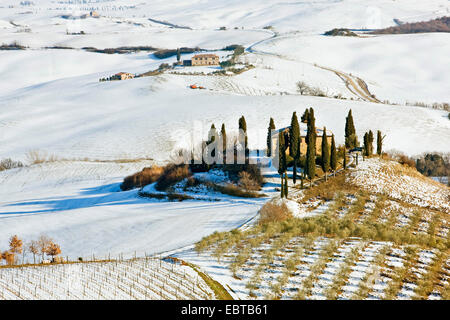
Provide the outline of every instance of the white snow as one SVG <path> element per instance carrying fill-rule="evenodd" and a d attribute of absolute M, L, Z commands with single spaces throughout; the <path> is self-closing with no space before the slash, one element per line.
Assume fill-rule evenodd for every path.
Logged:
<path fill-rule="evenodd" d="M 385 194 L 390 197 L 410 203 L 418 206 L 435 208 L 449 214 L 450 210 L 450 205 L 448 201 L 450 194 L 450 189 L 445 186 L 425 177 L 411 169 L 408 170 L 398 163 L 393 161 L 385 161 L 378 158 L 373 158 L 360 162 L 357 168 L 352 173 L 353 181 L 358 185 L 369 191 Z M 404 219 L 409 220 L 405 216 Z"/>
<path fill-rule="evenodd" d="M 149 161 L 129 164 L 76 162 L 62 161 L 0 172 L 0 248 L 7 248 L 9 236 L 16 234 L 25 241 L 36 239 L 42 234 L 46 234 L 54 239 L 61 247 L 63 254 L 73 260 L 79 257 L 89 257 L 93 254 L 97 257 L 105 257 L 109 255 L 142 256 L 176 249 L 192 244 L 214 231 L 226 231 L 240 226 L 254 217 L 265 200 L 223 198 L 220 202 L 197 201 L 170 202 L 137 197 L 137 190 L 120 192 L 119 185 L 124 176 L 135 172 L 149 165 Z M 26 259 L 30 260 L 31 256 L 27 254 Z"/>

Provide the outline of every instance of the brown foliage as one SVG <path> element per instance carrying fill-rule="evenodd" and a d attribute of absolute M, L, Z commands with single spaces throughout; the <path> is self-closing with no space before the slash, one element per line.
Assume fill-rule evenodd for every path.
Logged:
<path fill-rule="evenodd" d="M 251 190 L 256 191 L 260 189 L 260 186 L 257 181 L 254 180 L 248 172 L 244 171 L 240 173 L 239 174 L 239 185 L 246 190 Z"/>
<path fill-rule="evenodd" d="M 239 175 L 243 172 L 247 172 L 248 173 L 250 178 L 254 181 L 260 186 L 264 183 L 264 179 L 261 173 L 261 171 L 259 167 L 255 164 L 225 164 L 225 165 L 218 167 L 228 174 L 230 178 L 236 181 L 238 181 L 240 177 Z"/>
<path fill-rule="evenodd" d="M 276 204 L 272 202 L 268 202 L 260 209 L 259 214 L 260 214 L 259 223 L 262 224 L 279 221 L 283 221 L 291 217 L 292 217 L 292 215 L 287 206 L 284 202 L 280 205 Z"/>
<path fill-rule="evenodd" d="M 121 189 L 124 191 L 130 190 L 134 188 L 140 188 L 149 184 L 156 182 L 164 171 L 164 167 L 155 166 L 150 167 L 145 167 L 142 171 L 126 177 L 121 185 Z"/>
<path fill-rule="evenodd" d="M 450 17 L 443 17 L 432 20 L 412 23 L 405 23 L 398 26 L 392 27 L 387 28 L 373 31 L 372 33 L 377 34 L 403 34 L 414 33 L 437 32 L 450 32 Z"/>
<path fill-rule="evenodd" d="M 211 186 L 215 191 L 228 195 L 237 197 L 248 198 L 254 198 L 263 197 L 267 196 L 265 194 L 261 194 L 257 192 L 248 190 L 245 190 L 238 186 L 233 184 L 228 184 L 224 186 L 215 184 L 211 184 L 208 186 Z"/>
<path fill-rule="evenodd" d="M 15 235 L 10 238 L 9 247 L 10 245 L 10 252 L 14 254 L 18 253 L 22 253 L 23 249 L 23 243 L 21 239 L 19 239 L 17 235 Z"/>
<path fill-rule="evenodd" d="M 182 180 L 191 176 L 191 173 L 189 169 L 188 165 L 183 164 L 179 165 L 170 164 L 164 167 L 164 171 L 158 180 L 156 185 L 156 189 L 160 191 L 165 190 L 174 184 Z"/>
<path fill-rule="evenodd" d="M 2 253 L 1 258 L 5 260 L 8 265 L 13 265 L 15 261 L 15 254 L 11 252 L 7 251 L 6 251 Z"/>
<path fill-rule="evenodd" d="M 340 174 L 336 176 L 329 178 L 328 181 L 316 185 L 311 188 L 304 191 L 304 196 L 303 200 L 305 201 L 312 198 L 320 198 L 324 200 L 329 201 L 333 199 L 338 191 L 346 191 L 351 193 L 356 191 L 355 187 L 348 182 L 346 178 L 345 174 Z"/>
<path fill-rule="evenodd" d="M 53 257 L 59 255 L 61 252 L 60 246 L 57 244 L 53 242 L 50 242 L 48 245 L 46 253 L 51 256 Z"/>
<path fill-rule="evenodd" d="M 405 165 L 412 168 L 415 168 L 415 160 L 406 156 L 407 155 L 401 155 L 398 160 L 400 164 Z"/>

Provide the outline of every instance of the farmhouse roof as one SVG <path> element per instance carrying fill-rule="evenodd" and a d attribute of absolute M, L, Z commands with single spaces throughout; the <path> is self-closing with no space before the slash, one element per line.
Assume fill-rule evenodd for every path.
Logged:
<path fill-rule="evenodd" d="M 217 58 L 219 57 L 215 54 L 197 54 L 193 56 L 193 58 L 198 57 L 212 57 Z"/>

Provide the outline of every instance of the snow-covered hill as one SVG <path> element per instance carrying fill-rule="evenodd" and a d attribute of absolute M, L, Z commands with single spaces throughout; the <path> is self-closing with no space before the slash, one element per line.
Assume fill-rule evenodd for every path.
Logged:
<path fill-rule="evenodd" d="M 212 122 L 218 127 L 224 122 L 230 135 L 238 126 L 238 118 L 244 114 L 247 121 L 250 149 L 265 149 L 268 119 L 273 116 L 277 128 L 288 126 L 293 111 L 300 115 L 307 106 L 315 108 L 317 125 L 334 131 L 338 145 L 344 142 L 344 123 L 348 110 L 352 108 L 357 134 L 361 137 L 367 130 L 380 130 L 386 135 L 384 150 L 395 149 L 411 155 L 429 151 L 449 152 L 450 122 L 445 111 L 367 102 L 367 95 L 351 88 L 336 72 L 365 80 L 369 91 L 379 98 L 402 103 L 406 101 L 449 102 L 448 73 L 444 72 L 450 55 L 447 34 L 431 34 L 348 38 L 323 36 L 323 32 L 336 27 L 367 29 L 392 26 L 395 18 L 405 22 L 423 20 L 450 14 L 449 1 L 390 0 L 374 1 L 339 0 L 305 1 L 161 1 L 157 0 L 31 1 L 31 5 L 19 5 L 18 1 L 6 0 L 0 2 L 0 45 L 16 42 L 28 47 L 24 50 L 0 50 L 0 159 L 10 158 L 28 163 L 27 155 L 32 151 L 47 155 L 59 161 L 0 172 L 0 248 L 6 247 L 8 236 L 16 233 L 27 240 L 46 232 L 61 244 L 65 253 L 75 256 L 95 254 L 160 252 L 192 244 L 213 231 L 235 228 L 256 215 L 263 201 L 194 202 L 170 203 L 140 199 L 135 191 L 120 193 L 117 186 L 123 177 L 150 164 L 149 160 L 125 163 L 96 161 L 124 159 L 154 159 L 151 163 L 168 161 L 177 148 L 191 146 L 190 136 L 200 125 L 204 132 L 194 143 L 205 137 Z M 193 69 L 181 67 L 159 75 L 123 81 L 99 82 L 101 78 L 120 72 L 142 73 L 157 69 L 161 63 L 173 64 L 177 58 L 157 59 L 151 51 L 112 55 L 88 52 L 83 47 L 109 48 L 123 46 L 151 46 L 164 49 L 198 46 L 218 53 L 224 61 L 229 53 L 219 50 L 230 44 L 241 44 L 248 49 L 238 62 L 255 67 L 237 75 L 188 75 Z M 296 90 L 299 80 L 324 90 L 331 98 L 300 95 Z M 190 90 L 190 83 L 205 86 L 208 90 Z M 79 16 L 97 11 L 100 18 Z M 72 47 L 67 49 L 45 49 L 51 46 Z M 193 54 L 185 54 L 181 59 L 189 59 Z M 218 68 L 210 67 L 209 74 Z"/>

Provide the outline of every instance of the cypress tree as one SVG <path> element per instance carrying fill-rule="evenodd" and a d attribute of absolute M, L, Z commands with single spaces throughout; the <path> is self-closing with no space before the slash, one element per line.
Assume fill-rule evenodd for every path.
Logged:
<path fill-rule="evenodd" d="M 373 146 L 374 136 L 372 131 L 370 130 L 369 129 L 368 138 L 368 146 L 369 156 L 373 155 Z"/>
<path fill-rule="evenodd" d="M 334 134 L 332 136 L 331 146 L 330 159 L 330 166 L 332 171 L 334 172 L 337 168 L 337 158 L 336 147 L 335 143 Z"/>
<path fill-rule="evenodd" d="M 300 129 L 296 113 L 295 111 L 292 116 L 290 130 L 290 147 L 289 149 L 290 155 L 294 160 L 293 176 L 293 180 L 294 184 L 296 183 L 297 167 L 298 161 L 300 157 Z"/>
<path fill-rule="evenodd" d="M 369 143 L 368 134 L 367 131 L 364 135 L 363 142 L 364 140 L 364 149 L 363 147 L 364 156 L 368 157 L 369 155 Z"/>
<path fill-rule="evenodd" d="M 177 61 L 180 62 L 181 58 L 181 53 L 180 48 L 177 48 Z"/>
<path fill-rule="evenodd" d="M 286 138 L 284 132 L 279 132 L 279 138 L 278 136 L 279 144 L 279 164 L 278 173 L 280 174 L 281 182 L 281 198 L 285 197 L 286 191 L 285 183 L 284 179 L 284 175 L 287 169 L 286 164 Z M 287 177 L 286 175 L 286 179 L 287 181 Z"/>
<path fill-rule="evenodd" d="M 309 122 L 308 121 L 309 113 L 308 107 L 307 110 L 306 108 L 301 118 L 301 121 L 305 123 Z"/>
<path fill-rule="evenodd" d="M 377 133 L 377 153 L 380 157 L 382 153 L 382 142 L 383 140 L 382 135 L 380 130 L 378 130 Z"/>
<path fill-rule="evenodd" d="M 241 129 L 243 131 L 244 135 L 244 148 L 246 157 L 247 157 L 249 152 L 248 147 L 247 129 L 246 121 L 244 116 L 242 116 L 239 120 L 239 129 Z"/>
<path fill-rule="evenodd" d="M 314 109 L 310 108 L 308 119 L 308 125 L 306 139 L 308 146 L 307 145 L 306 166 L 306 172 L 310 180 L 312 187 L 312 181 L 315 176 L 315 167 L 316 147 L 315 143 L 316 137 L 316 130 L 315 126 Z"/>
<path fill-rule="evenodd" d="M 279 159 L 278 172 L 281 176 L 286 170 L 286 159 L 285 140 L 284 134 L 283 132 L 279 132 L 278 134 L 279 152 Z"/>
<path fill-rule="evenodd" d="M 353 118 L 352 114 L 352 110 L 350 109 L 347 118 L 346 116 L 345 133 L 345 147 L 348 148 L 352 148 L 356 147 L 357 141 Z"/>
<path fill-rule="evenodd" d="M 272 134 L 271 136 L 272 130 L 275 130 L 275 126 L 273 118 L 270 118 L 269 127 L 268 126 L 267 143 L 267 156 L 272 156 Z"/>
<path fill-rule="evenodd" d="M 224 153 L 225 154 L 227 147 L 227 136 L 224 122 L 221 127 L 221 135 L 222 145 L 222 149 Z"/>
<path fill-rule="evenodd" d="M 321 150 L 321 162 L 322 168 L 325 174 L 325 180 L 327 180 L 327 172 L 329 171 L 330 167 L 330 152 L 326 133 L 326 129 L 324 126 L 323 132 Z"/>

